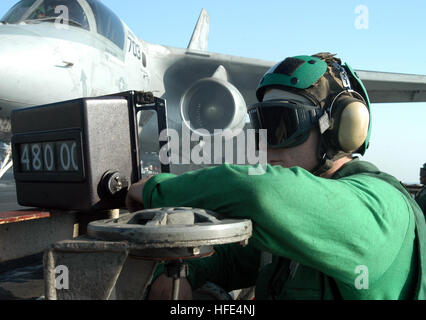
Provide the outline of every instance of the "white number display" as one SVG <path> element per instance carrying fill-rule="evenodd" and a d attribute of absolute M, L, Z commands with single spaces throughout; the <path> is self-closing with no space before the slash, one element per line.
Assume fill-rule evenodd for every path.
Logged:
<path fill-rule="evenodd" d="M 76 142 L 66 141 L 64 142 L 58 142 L 57 149 L 58 147 L 59 153 L 59 168 L 57 168 L 61 171 L 78 171 L 77 153 L 76 149 L 77 145 Z"/>
<path fill-rule="evenodd" d="M 76 146 L 77 146 L 76 142 L 73 142 L 71 145 L 71 157 L 72 167 L 74 171 L 76 171 L 78 170 L 78 166 L 76 162 L 77 157 L 76 150 Z"/>
<path fill-rule="evenodd" d="M 29 145 L 25 144 L 26 145 L 21 145 L 21 155 L 20 159 L 21 167 L 22 171 L 30 171 L 30 167 L 29 150 Z"/>
<path fill-rule="evenodd" d="M 33 170 L 36 171 L 41 171 L 43 167 L 42 165 L 41 154 L 41 149 L 40 144 L 33 144 L 31 147 L 32 166 Z"/>
<path fill-rule="evenodd" d="M 53 172 L 57 171 L 64 172 L 72 172 L 79 171 L 79 166 L 77 144 L 75 141 L 59 141 L 55 142 L 50 142 L 26 144 L 20 144 L 20 157 L 21 171 L 25 172 L 38 171 Z"/>
<path fill-rule="evenodd" d="M 54 171 L 54 164 L 55 164 L 54 160 L 54 156 L 53 145 L 51 144 L 45 144 L 44 146 L 44 150 L 43 154 L 44 156 L 43 161 L 44 159 L 45 169 L 48 171 Z"/>
<path fill-rule="evenodd" d="M 65 171 L 69 171 L 70 167 L 70 151 L 67 144 L 63 143 L 61 143 L 60 146 L 60 160 L 61 168 Z"/>

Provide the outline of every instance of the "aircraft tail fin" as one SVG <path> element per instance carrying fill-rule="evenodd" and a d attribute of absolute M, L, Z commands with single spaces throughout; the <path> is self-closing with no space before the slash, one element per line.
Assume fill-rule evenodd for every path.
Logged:
<path fill-rule="evenodd" d="M 209 29 L 209 25 L 210 19 L 208 13 L 205 9 L 202 9 L 196 26 L 194 30 L 190 41 L 188 47 L 188 49 L 190 49 L 202 51 L 206 51 L 208 46 Z"/>

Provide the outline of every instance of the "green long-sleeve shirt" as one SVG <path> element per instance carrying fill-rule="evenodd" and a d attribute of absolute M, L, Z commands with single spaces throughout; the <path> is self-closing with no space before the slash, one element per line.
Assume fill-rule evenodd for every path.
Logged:
<path fill-rule="evenodd" d="M 190 263 L 190 281 L 194 288 L 206 281 L 212 281 L 228 290 L 257 285 L 256 298 L 331 298 L 324 295 L 324 286 L 330 287 L 329 277 L 334 279 L 344 299 L 399 299 L 412 298 L 415 292 L 418 257 L 415 245 L 415 221 L 410 204 L 405 196 L 390 184 L 380 179 L 362 173 L 362 166 L 375 167 L 367 163 L 356 160 L 348 163 L 330 179 L 320 178 L 299 167 L 287 168 L 268 165 L 263 175 L 250 175 L 248 166 L 225 165 L 186 173 L 182 175 L 160 174 L 149 180 L 144 189 L 143 196 L 145 208 L 180 206 L 204 208 L 235 218 L 250 218 L 253 223 L 253 235 L 247 248 L 234 245 L 218 246 L 213 256 Z M 274 255 L 274 261 L 259 272 L 260 251 L 268 251 Z M 359 287 L 360 267 L 368 271 L 368 289 Z M 289 260 L 297 261 L 301 266 L 295 275 L 289 275 Z"/>

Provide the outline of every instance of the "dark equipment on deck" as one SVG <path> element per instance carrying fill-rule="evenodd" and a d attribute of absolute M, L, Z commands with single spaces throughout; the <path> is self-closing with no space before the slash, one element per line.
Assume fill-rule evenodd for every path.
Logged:
<path fill-rule="evenodd" d="M 131 91 L 107 96 L 92 98 L 85 98 L 46 105 L 19 109 L 12 112 L 12 143 L 14 170 L 18 203 L 24 206 L 33 206 L 52 209 L 75 210 L 82 211 L 114 209 L 123 207 L 128 186 L 141 178 L 141 169 L 139 153 L 137 113 L 141 111 L 154 110 L 157 114 L 159 132 L 167 129 L 167 113 L 165 100 L 155 97 L 150 93 Z M 169 165 L 161 165 L 161 172 L 169 172 Z M 159 141 L 159 149 L 168 141 Z"/>

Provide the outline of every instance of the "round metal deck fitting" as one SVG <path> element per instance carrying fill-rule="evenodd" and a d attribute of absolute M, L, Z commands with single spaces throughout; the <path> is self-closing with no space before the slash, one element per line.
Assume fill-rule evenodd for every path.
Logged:
<path fill-rule="evenodd" d="M 95 238 L 108 241 L 128 241 L 131 255 L 146 259 L 165 260 L 183 259 L 207 256 L 213 253 L 213 246 L 237 242 L 246 243 L 252 234 L 252 224 L 250 220 L 244 219 L 224 219 L 214 212 L 202 209 L 182 207 L 168 208 L 149 209 L 121 215 L 119 218 L 94 221 L 89 223 L 87 231 L 88 235 Z"/>

